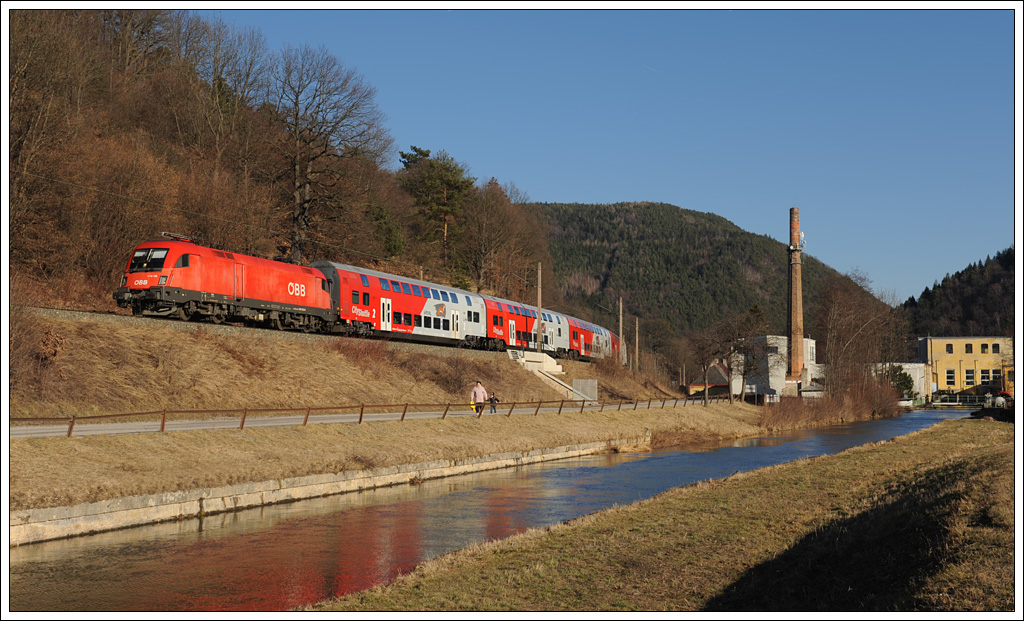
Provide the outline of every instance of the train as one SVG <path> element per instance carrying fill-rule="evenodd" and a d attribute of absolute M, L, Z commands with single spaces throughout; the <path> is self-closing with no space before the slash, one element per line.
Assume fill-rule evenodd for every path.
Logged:
<path fill-rule="evenodd" d="M 206 320 L 216 324 L 230 321 L 280 330 L 399 339 L 423 343 L 499 351 L 514 349 L 536 351 L 539 338 L 541 351 L 557 358 L 587 361 L 620 356 L 620 340 L 614 332 L 578 318 L 515 301 L 342 263 L 316 261 L 307 266 L 277 261 L 207 247 L 187 236 L 165 233 L 163 239 L 141 243 L 134 249 L 114 297 L 119 307 L 130 308 L 134 315 L 176 318 L 183 321 Z"/>

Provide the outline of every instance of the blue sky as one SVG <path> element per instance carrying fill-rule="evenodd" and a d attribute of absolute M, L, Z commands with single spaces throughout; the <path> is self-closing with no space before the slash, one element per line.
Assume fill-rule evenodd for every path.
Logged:
<path fill-rule="evenodd" d="M 903 300 L 950 274 L 1014 244 L 1018 233 L 1020 125 L 1015 106 L 1020 76 L 1020 3 L 978 3 L 986 10 L 607 10 L 347 10 L 203 11 L 238 27 L 258 27 L 275 51 L 289 45 L 323 45 L 373 86 L 398 151 L 413 146 L 450 153 L 481 181 L 512 182 L 534 201 L 595 203 L 654 201 L 721 215 L 747 231 L 787 240 L 789 208 L 799 207 L 808 253 L 840 271 L 860 270 L 872 280 L 876 292 Z"/>

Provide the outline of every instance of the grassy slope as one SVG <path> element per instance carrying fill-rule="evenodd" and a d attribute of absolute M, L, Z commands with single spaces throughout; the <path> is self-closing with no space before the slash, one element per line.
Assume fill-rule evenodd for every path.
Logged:
<path fill-rule="evenodd" d="M 138 412 L 163 409 L 316 407 L 357 403 L 466 403 L 472 383 L 478 378 L 506 403 L 559 398 L 551 389 L 503 355 L 364 340 L 277 334 L 269 331 L 203 326 L 167 321 L 72 321 L 44 315 L 32 329 L 55 338 L 57 355 L 11 391 L 11 416 Z M 648 429 L 672 441 L 749 435 L 759 432 L 757 407 L 725 405 L 581 414 L 493 416 L 440 420 L 276 428 L 10 440 L 9 496 L 12 509 L 65 505 L 126 496 L 373 467 L 640 436 Z M 651 398 L 665 393 L 612 366 L 568 363 L 567 378 L 598 377 L 603 393 Z"/>
<path fill-rule="evenodd" d="M 478 379 L 505 403 L 557 399 L 559 395 L 503 354 L 371 340 L 317 336 L 152 319 L 130 321 L 98 315 L 84 322 L 50 314 L 21 316 L 14 332 L 26 353 L 14 362 L 21 373 L 11 380 L 10 407 L 11 417 L 90 415 L 174 409 L 278 408 L 319 407 L 366 403 L 468 403 L 471 388 Z M 610 365 L 595 365 L 565 362 L 570 385 L 572 378 L 598 378 L 604 397 L 648 398 L 668 395 L 665 391 L 637 381 L 629 373 Z"/>
<path fill-rule="evenodd" d="M 955 420 L 890 442 L 855 448 L 835 456 L 815 458 L 675 490 L 651 499 L 434 559 L 391 585 L 348 596 L 318 607 L 330 610 L 706 610 L 732 611 L 859 610 L 1012 610 L 1014 606 L 1014 426 L 991 421 Z"/>

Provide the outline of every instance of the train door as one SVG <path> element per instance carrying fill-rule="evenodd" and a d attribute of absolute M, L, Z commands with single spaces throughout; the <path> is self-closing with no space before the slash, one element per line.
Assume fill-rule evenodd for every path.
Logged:
<path fill-rule="evenodd" d="M 452 338 L 459 339 L 461 338 L 460 321 L 460 314 L 458 311 L 454 311 L 451 313 L 452 329 L 451 334 Z"/>
<path fill-rule="evenodd" d="M 516 339 L 517 332 L 516 331 L 515 320 L 510 319 L 508 323 L 508 331 L 509 345 L 515 347 L 517 346 Z"/>
<path fill-rule="evenodd" d="M 383 331 L 391 331 L 392 327 L 392 308 L 391 299 L 385 298 L 381 298 L 381 306 L 380 329 Z"/>
<path fill-rule="evenodd" d="M 234 263 L 234 298 L 241 301 L 244 297 L 244 270 L 245 266 L 237 263 Z"/>

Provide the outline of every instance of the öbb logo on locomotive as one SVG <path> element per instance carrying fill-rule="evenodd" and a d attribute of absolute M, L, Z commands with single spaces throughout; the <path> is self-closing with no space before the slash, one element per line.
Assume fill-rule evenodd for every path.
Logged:
<path fill-rule="evenodd" d="M 502 351 L 510 347 L 542 351 L 556 357 L 587 360 L 620 355 L 619 337 L 605 328 L 571 316 L 510 300 L 435 283 L 340 263 L 319 260 L 309 265 L 298 265 L 225 251 L 199 244 L 186 236 L 164 233 L 165 238 L 138 244 L 127 264 L 120 287 L 112 294 L 118 305 L 142 316 L 171 317 L 186 321 L 206 319 L 215 323 L 229 321 L 282 330 L 370 336 Z"/>

